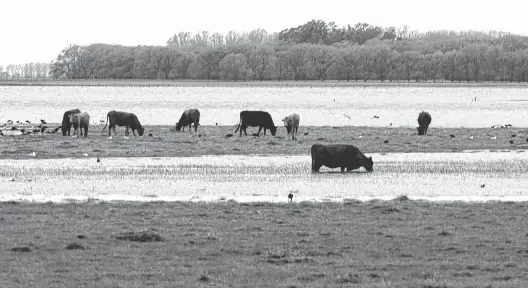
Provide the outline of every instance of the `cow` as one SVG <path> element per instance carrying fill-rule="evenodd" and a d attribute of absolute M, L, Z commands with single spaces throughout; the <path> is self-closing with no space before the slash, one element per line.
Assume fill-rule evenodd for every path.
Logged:
<path fill-rule="evenodd" d="M 262 111 L 249 111 L 245 110 L 240 112 L 240 122 L 237 127 L 235 134 L 240 128 L 240 136 L 242 136 L 242 130 L 247 137 L 246 127 L 259 127 L 258 131 L 257 136 L 259 136 L 261 130 L 264 129 L 264 135 L 266 135 L 266 130 L 269 129 L 272 135 L 275 136 L 278 126 L 275 126 L 271 116 L 268 112 Z"/>
<path fill-rule="evenodd" d="M 113 128 L 114 134 L 116 134 L 115 130 L 115 126 L 126 126 L 125 135 L 129 135 L 129 127 L 136 137 L 135 130 L 137 130 L 140 137 L 144 134 L 144 128 L 139 121 L 137 116 L 135 114 L 126 112 L 112 110 L 107 113 L 107 121 L 105 125 L 101 131 L 104 131 L 108 124 L 109 130 L 108 135 L 111 136 L 111 131 Z"/>
<path fill-rule="evenodd" d="M 331 168 L 340 168 L 343 173 L 346 167 L 347 172 L 358 168 L 363 167 L 369 172 L 373 172 L 373 162 L 372 157 L 366 157 L 356 146 L 345 144 L 333 144 L 329 145 L 313 144 L 311 148 L 312 170 L 314 172 L 319 172 L 319 169 L 323 166 Z"/>
<path fill-rule="evenodd" d="M 80 133 L 81 137 L 83 135 L 82 130 L 84 127 L 84 137 L 87 137 L 90 118 L 89 114 L 87 112 L 84 112 L 80 113 L 70 114 L 69 117 L 70 122 L 73 124 L 74 130 L 73 135 L 77 134 L 78 138 Z"/>
<path fill-rule="evenodd" d="M 176 130 L 179 131 L 181 130 L 184 131 L 185 127 L 189 125 L 189 131 L 191 131 L 191 124 L 194 123 L 194 128 L 196 133 L 197 131 L 197 127 L 199 126 L 200 114 L 199 110 L 195 109 L 186 109 L 182 114 L 180 119 L 179 120 L 176 124 Z"/>
<path fill-rule="evenodd" d="M 69 115 L 79 113 L 81 113 L 82 112 L 78 109 L 73 109 L 65 112 L 64 112 L 63 116 L 62 125 L 59 127 L 63 130 L 62 131 L 63 136 L 70 135 L 72 124 L 70 121 L 70 119 Z"/>
<path fill-rule="evenodd" d="M 419 127 L 417 127 L 418 133 L 418 135 L 427 135 L 429 125 L 430 125 L 432 119 L 430 114 L 428 112 L 422 111 L 419 115 L 417 120 L 418 120 Z"/>
<path fill-rule="evenodd" d="M 287 131 L 287 135 L 290 136 L 291 133 L 291 140 L 296 140 L 297 138 L 298 129 L 300 121 L 300 118 L 298 114 L 294 113 L 293 113 L 282 119 L 282 120 Z"/>

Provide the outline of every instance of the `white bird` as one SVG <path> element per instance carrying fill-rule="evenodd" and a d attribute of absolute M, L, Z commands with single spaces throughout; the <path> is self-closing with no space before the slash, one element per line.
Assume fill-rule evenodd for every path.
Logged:
<path fill-rule="evenodd" d="M 124 135 L 124 139 L 129 139 L 129 137 L 125 136 Z"/>
<path fill-rule="evenodd" d="M 473 140 L 475 138 L 473 136 L 469 136 L 468 138 L 469 140 Z"/>
<path fill-rule="evenodd" d="M 112 136 L 108 136 L 110 137 L 106 138 L 111 140 L 112 138 Z"/>
<path fill-rule="evenodd" d="M 36 156 L 36 153 L 34 152 L 31 153 L 27 155 L 30 156 L 34 156 L 32 157 Z"/>
<path fill-rule="evenodd" d="M 84 153 L 83 156 L 87 157 L 88 155 L 89 157 L 88 153 Z"/>
<path fill-rule="evenodd" d="M 497 138 L 497 136 L 494 136 L 489 139 L 493 140 L 496 140 Z"/>

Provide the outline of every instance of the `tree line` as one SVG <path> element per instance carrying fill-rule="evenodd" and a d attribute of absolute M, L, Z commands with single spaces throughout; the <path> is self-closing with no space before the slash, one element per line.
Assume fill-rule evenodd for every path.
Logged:
<path fill-rule="evenodd" d="M 335 23 L 313 20 L 302 25 L 271 34 L 264 30 L 258 29 L 245 33 L 230 32 L 226 34 L 203 32 L 193 34 L 186 32 L 177 33 L 170 38 L 165 46 L 124 46 L 98 43 L 84 46 L 74 45 L 66 47 L 50 65 L 50 75 L 54 78 L 83 79 L 196 79 L 241 81 L 248 80 L 314 80 L 395 81 L 493 81 L 528 82 L 528 37 L 505 32 L 453 31 L 434 31 L 419 33 L 406 27 L 398 28 L 392 27 L 384 28 L 360 22 L 354 26 L 338 27 Z"/>
<path fill-rule="evenodd" d="M 50 63 L 29 62 L 31 63 L 19 64 L 11 64 L 4 67 L 0 65 L 0 79 L 6 78 L 17 79 L 44 79 L 50 77 Z"/>

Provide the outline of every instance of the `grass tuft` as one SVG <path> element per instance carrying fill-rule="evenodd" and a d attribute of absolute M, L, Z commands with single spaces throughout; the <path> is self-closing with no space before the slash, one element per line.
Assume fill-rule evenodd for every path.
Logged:
<path fill-rule="evenodd" d="M 141 232 L 124 232 L 126 233 L 122 233 L 115 238 L 118 240 L 123 240 L 137 242 L 163 242 L 164 240 L 161 236 L 155 233 Z"/>
<path fill-rule="evenodd" d="M 67 248 L 65 249 L 70 250 L 82 250 L 86 249 L 81 245 L 76 243 L 71 243 L 65 247 Z"/>
<path fill-rule="evenodd" d="M 32 251 L 30 247 L 25 246 L 23 247 L 15 247 L 10 249 L 10 251 L 15 252 L 30 252 Z"/>

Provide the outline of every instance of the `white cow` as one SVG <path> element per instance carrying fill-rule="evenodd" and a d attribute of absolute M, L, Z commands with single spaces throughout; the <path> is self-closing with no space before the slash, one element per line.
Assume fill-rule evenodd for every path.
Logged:
<path fill-rule="evenodd" d="M 286 129 L 288 133 L 288 136 L 292 136 L 291 140 L 296 140 L 300 121 L 300 119 L 299 115 L 295 113 L 291 113 L 291 114 L 283 119 L 282 120 Z"/>

